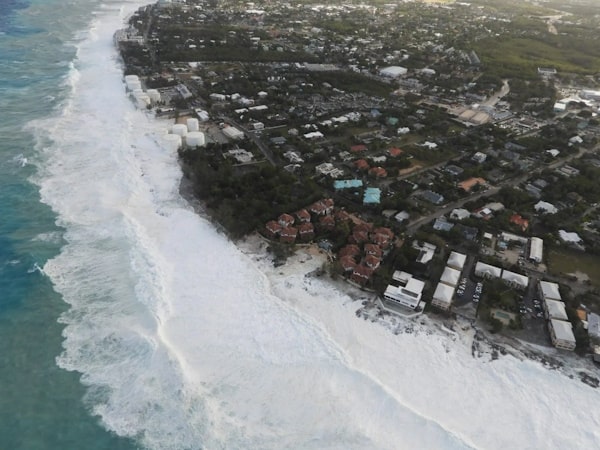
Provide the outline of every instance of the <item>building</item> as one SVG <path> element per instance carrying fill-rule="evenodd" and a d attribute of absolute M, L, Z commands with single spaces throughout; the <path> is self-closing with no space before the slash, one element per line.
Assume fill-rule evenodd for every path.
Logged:
<path fill-rule="evenodd" d="M 487 264 L 480 261 L 475 265 L 475 274 L 476 276 L 489 279 L 494 278 L 500 278 L 502 274 L 502 269 L 498 267 Z"/>
<path fill-rule="evenodd" d="M 594 359 L 596 362 L 600 362 L 600 316 L 594 313 L 590 313 L 588 316 L 588 333 L 590 340 L 590 345 L 594 354 Z"/>
<path fill-rule="evenodd" d="M 536 263 L 541 263 L 543 259 L 543 239 L 536 237 L 532 237 L 529 242 L 530 242 L 529 259 Z"/>
<path fill-rule="evenodd" d="M 389 284 L 384 294 L 384 299 L 399 305 L 412 309 L 418 308 L 421 302 L 422 292 L 426 283 L 415 278 L 411 274 L 404 272 L 396 271 L 393 276 L 393 280 L 396 280 L 397 285 Z"/>
<path fill-rule="evenodd" d="M 430 262 L 433 258 L 437 247 L 433 244 L 426 242 L 420 242 L 416 240 L 411 244 L 414 249 L 419 250 L 419 254 L 416 259 L 416 263 L 417 262 L 421 264 L 426 264 Z"/>
<path fill-rule="evenodd" d="M 466 255 L 453 251 L 452 251 L 449 256 L 447 262 L 447 266 L 462 272 L 462 270 L 466 261 Z"/>
<path fill-rule="evenodd" d="M 450 214 L 450 218 L 456 220 L 463 220 L 470 217 L 470 213 L 468 210 L 461 208 L 456 208 L 455 210 L 454 208 Z"/>
<path fill-rule="evenodd" d="M 460 277 L 460 271 L 447 266 L 446 266 L 442 274 L 440 279 L 440 283 L 443 283 L 453 288 L 458 284 Z"/>
<path fill-rule="evenodd" d="M 559 210 L 552 204 L 544 201 L 540 201 L 534 205 L 534 209 L 539 213 L 544 214 L 556 214 Z"/>
<path fill-rule="evenodd" d="M 538 288 L 540 296 L 544 302 L 546 300 L 551 300 L 562 301 L 561 295 L 559 289 L 559 285 L 556 283 L 544 281 L 540 280 Z"/>
<path fill-rule="evenodd" d="M 391 66 L 383 68 L 379 71 L 379 75 L 384 77 L 391 78 L 397 78 L 406 75 L 408 71 L 408 69 L 400 66 Z"/>
<path fill-rule="evenodd" d="M 506 284 L 514 288 L 521 289 L 526 289 L 529 283 L 528 277 L 517 273 L 506 270 L 503 270 L 501 278 Z"/>
<path fill-rule="evenodd" d="M 543 304 L 544 304 L 544 312 L 546 319 L 551 320 L 553 319 L 567 321 L 568 317 L 566 312 L 565 305 L 563 302 L 555 300 L 545 300 Z"/>
<path fill-rule="evenodd" d="M 446 311 L 450 309 L 454 292 L 454 287 L 449 286 L 441 282 L 437 286 L 433 296 L 431 304 L 438 308 Z"/>
<path fill-rule="evenodd" d="M 553 319 L 548 322 L 548 326 L 552 342 L 555 348 L 573 351 L 576 346 L 575 338 L 572 330 L 572 326 L 570 322 Z"/>
<path fill-rule="evenodd" d="M 236 128 L 231 126 L 230 126 L 223 128 L 222 133 L 228 138 L 232 140 L 240 140 L 244 138 L 244 133 Z"/>

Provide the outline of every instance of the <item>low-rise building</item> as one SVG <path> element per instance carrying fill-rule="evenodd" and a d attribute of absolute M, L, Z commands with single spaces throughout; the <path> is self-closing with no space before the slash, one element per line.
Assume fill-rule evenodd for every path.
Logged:
<path fill-rule="evenodd" d="M 462 272 L 462 270 L 466 261 L 466 255 L 459 253 L 455 251 L 452 251 L 449 256 L 447 262 L 447 266 Z"/>
<path fill-rule="evenodd" d="M 453 288 L 458 284 L 460 277 L 460 271 L 447 266 L 446 266 L 442 274 L 440 279 L 440 283 L 443 283 Z"/>
<path fill-rule="evenodd" d="M 501 278 L 505 283 L 514 288 L 519 289 L 526 289 L 529 283 L 529 279 L 527 276 L 523 275 L 507 270 L 503 270 Z"/>
<path fill-rule="evenodd" d="M 551 300 L 562 301 L 562 298 L 559 289 L 559 285 L 556 283 L 544 281 L 540 280 L 538 288 L 540 296 L 543 301 L 547 300 Z"/>
<path fill-rule="evenodd" d="M 420 306 L 422 294 L 425 284 L 424 282 L 415 278 L 410 274 L 398 271 L 394 275 L 393 279 L 397 281 L 397 285 L 389 284 L 384 294 L 384 299 L 411 309 L 415 309 Z"/>
<path fill-rule="evenodd" d="M 576 348 L 576 341 L 572 330 L 572 326 L 570 322 L 554 319 L 548 321 L 548 325 L 552 343 L 556 348 L 572 351 Z"/>
<path fill-rule="evenodd" d="M 479 277 L 490 279 L 495 278 L 500 278 L 502 274 L 502 269 L 498 267 L 487 264 L 480 261 L 475 265 L 475 275 Z"/>
<path fill-rule="evenodd" d="M 567 321 L 568 319 L 564 303 L 560 301 L 547 299 L 543 301 L 544 309 L 544 314 L 547 320 L 551 320 L 553 319 Z"/>
<path fill-rule="evenodd" d="M 440 282 L 437 286 L 433 296 L 431 304 L 436 307 L 443 310 L 449 310 L 451 306 L 454 292 L 454 288 L 444 283 Z"/>
<path fill-rule="evenodd" d="M 541 263 L 543 259 L 543 239 L 536 237 L 532 237 L 530 240 L 529 259 L 536 263 Z"/>

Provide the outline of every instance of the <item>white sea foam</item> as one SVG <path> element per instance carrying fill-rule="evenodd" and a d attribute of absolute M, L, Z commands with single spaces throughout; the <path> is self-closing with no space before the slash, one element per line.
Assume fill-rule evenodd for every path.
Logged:
<path fill-rule="evenodd" d="M 158 147 L 157 140 L 167 127 L 147 118 L 127 100 L 111 37 L 127 11 L 107 11 L 97 16 L 87 38 L 79 44 L 78 56 L 68 79 L 74 93 L 60 116 L 33 124 L 42 144 L 39 181 L 42 198 L 57 212 L 67 245 L 43 268 L 71 308 L 60 319 L 66 324 L 63 354 L 57 359 L 60 367 L 81 372 L 88 391 L 85 401 L 106 427 L 121 435 L 134 437 L 151 449 L 284 448 L 567 448 L 594 446 L 599 440 L 598 392 L 533 363 L 506 358 L 486 364 L 472 358 L 469 347 L 457 337 L 427 333 L 394 335 L 383 327 L 356 318 L 349 298 L 321 282 L 283 268 L 274 269 L 244 254 L 189 209 L 178 193 L 179 170 L 175 154 Z M 303 266 L 312 271 L 310 260 Z"/>

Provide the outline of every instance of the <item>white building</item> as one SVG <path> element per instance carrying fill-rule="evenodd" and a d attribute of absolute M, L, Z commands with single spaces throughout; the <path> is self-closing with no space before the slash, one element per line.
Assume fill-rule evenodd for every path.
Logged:
<path fill-rule="evenodd" d="M 544 214 L 554 214 L 558 212 L 558 209 L 552 204 L 548 202 L 542 201 L 541 200 L 533 206 L 537 213 L 538 212 Z"/>
<path fill-rule="evenodd" d="M 453 251 L 452 251 L 449 256 L 447 262 L 447 266 L 448 266 L 455 269 L 459 271 L 463 271 L 462 270 L 466 261 L 466 255 Z"/>
<path fill-rule="evenodd" d="M 416 259 L 416 262 L 423 264 L 429 263 L 433 258 L 435 253 L 436 247 L 435 245 L 430 243 L 426 242 L 419 243 L 419 241 L 415 240 L 412 245 L 414 249 L 419 250 L 419 254 Z"/>
<path fill-rule="evenodd" d="M 469 217 L 470 217 L 470 213 L 468 210 L 461 208 L 455 208 L 450 214 L 450 218 L 456 220 L 463 220 Z"/>
<path fill-rule="evenodd" d="M 536 237 L 531 237 L 530 242 L 529 259 L 534 262 L 541 263 L 543 259 L 543 239 Z"/>
<path fill-rule="evenodd" d="M 502 269 L 498 267 L 487 264 L 479 261 L 475 267 L 475 275 L 480 277 L 489 279 L 494 278 L 500 278 L 502 274 Z"/>
<path fill-rule="evenodd" d="M 407 74 L 408 70 L 406 68 L 399 66 L 391 66 L 383 68 L 379 71 L 379 75 L 382 76 L 390 78 L 397 78 Z"/>
<path fill-rule="evenodd" d="M 450 309 L 454 292 L 454 288 L 444 283 L 440 282 L 437 286 L 432 299 L 432 305 L 437 307 L 443 310 L 448 310 Z"/>
<path fill-rule="evenodd" d="M 501 278 L 505 283 L 514 288 L 521 289 L 526 289 L 529 283 L 529 280 L 527 276 L 523 275 L 507 270 L 503 270 Z"/>
<path fill-rule="evenodd" d="M 559 285 L 556 283 L 544 281 L 539 281 L 539 292 L 542 300 L 551 300 L 562 301 L 561 295 L 559 289 Z"/>
<path fill-rule="evenodd" d="M 568 232 L 564 230 L 559 230 L 559 235 L 560 239 L 566 243 L 577 244 L 581 242 L 582 240 L 580 236 L 575 232 Z"/>
<path fill-rule="evenodd" d="M 423 281 L 413 278 L 412 275 L 405 272 L 396 271 L 392 278 L 400 284 L 397 286 L 389 284 L 384 294 L 385 299 L 392 302 L 411 309 L 415 309 L 420 305 L 422 294 L 425 284 Z"/>
<path fill-rule="evenodd" d="M 446 266 L 440 278 L 440 283 L 443 283 L 454 288 L 457 285 L 460 278 L 460 271 L 447 266 Z"/>
<path fill-rule="evenodd" d="M 244 138 L 244 133 L 240 130 L 234 127 L 230 126 L 223 128 L 223 134 L 228 138 L 232 140 L 239 140 Z"/>
<path fill-rule="evenodd" d="M 568 317 L 566 312 L 565 305 L 563 302 L 555 300 L 548 300 L 550 299 L 544 301 L 544 307 L 545 315 L 546 319 L 552 320 L 553 319 L 567 321 Z"/>
<path fill-rule="evenodd" d="M 570 322 L 553 319 L 548 322 L 549 331 L 553 345 L 557 348 L 571 351 L 575 349 L 576 343 L 574 335 L 572 330 L 572 326 Z"/>

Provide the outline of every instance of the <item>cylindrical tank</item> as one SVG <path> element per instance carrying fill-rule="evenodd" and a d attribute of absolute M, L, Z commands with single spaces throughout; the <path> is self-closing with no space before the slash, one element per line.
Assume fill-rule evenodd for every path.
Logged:
<path fill-rule="evenodd" d="M 199 123 L 198 119 L 194 118 L 188 118 L 187 121 L 187 127 L 189 132 L 195 132 L 199 131 Z"/>
<path fill-rule="evenodd" d="M 148 95 L 142 92 L 141 94 L 135 95 L 135 98 L 139 107 L 144 108 L 152 103 Z"/>
<path fill-rule="evenodd" d="M 205 136 L 203 132 L 196 131 L 192 131 L 187 134 L 186 139 L 186 143 L 188 147 L 194 148 L 199 147 L 203 147 L 205 144 Z"/>
<path fill-rule="evenodd" d="M 174 124 L 172 128 L 172 133 L 178 135 L 182 137 L 185 137 L 187 134 L 187 125 L 181 124 Z"/>
<path fill-rule="evenodd" d="M 126 82 L 127 88 L 131 91 L 133 91 L 137 89 L 141 89 L 142 87 L 141 83 L 139 80 L 135 80 L 133 81 L 128 81 Z"/>
<path fill-rule="evenodd" d="M 159 102 L 161 100 L 161 96 L 159 91 L 155 89 L 148 89 L 146 93 L 150 98 L 153 103 Z"/>
<path fill-rule="evenodd" d="M 127 82 L 132 81 L 139 81 L 139 77 L 136 75 L 126 75 L 125 77 L 125 81 Z"/>
<path fill-rule="evenodd" d="M 182 140 L 181 136 L 174 134 L 166 134 L 163 138 L 164 146 L 169 150 L 174 151 L 178 150 L 181 146 L 182 144 Z"/>

